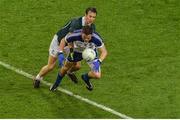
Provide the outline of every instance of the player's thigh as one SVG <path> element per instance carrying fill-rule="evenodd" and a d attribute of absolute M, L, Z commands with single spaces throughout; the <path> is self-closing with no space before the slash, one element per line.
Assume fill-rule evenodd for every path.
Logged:
<path fill-rule="evenodd" d="M 81 61 L 79 61 L 75 63 L 73 67 L 77 69 L 80 69 L 81 67 Z"/>
<path fill-rule="evenodd" d="M 49 56 L 57 57 L 59 49 L 59 47 L 58 36 L 56 35 L 55 34 L 51 42 L 49 49 Z"/>
<path fill-rule="evenodd" d="M 48 62 L 48 66 L 52 68 L 55 66 L 57 58 L 53 56 L 49 55 Z"/>
<path fill-rule="evenodd" d="M 89 65 L 91 69 L 90 74 L 91 72 L 92 77 L 96 79 L 100 79 L 101 77 L 101 73 L 100 62 L 99 64 L 98 60 L 94 60 L 94 61 L 89 64 Z"/>
<path fill-rule="evenodd" d="M 77 63 L 73 62 L 65 61 L 65 63 L 63 67 L 63 69 L 68 70 L 76 64 Z"/>
<path fill-rule="evenodd" d="M 90 62 L 88 62 L 89 67 L 90 67 L 92 72 L 96 74 L 101 74 L 101 70 L 100 63 L 99 64 L 98 59 L 96 59 Z"/>
<path fill-rule="evenodd" d="M 88 74 L 93 78 L 98 79 L 102 78 L 101 77 L 101 72 L 94 71 L 90 71 Z"/>

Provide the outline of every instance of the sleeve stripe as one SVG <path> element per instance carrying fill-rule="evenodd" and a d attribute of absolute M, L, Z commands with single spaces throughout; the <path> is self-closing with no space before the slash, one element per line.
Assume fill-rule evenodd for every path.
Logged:
<path fill-rule="evenodd" d="M 72 21 L 71 21 L 65 25 L 62 29 L 66 28 L 67 26 L 71 24 Z"/>

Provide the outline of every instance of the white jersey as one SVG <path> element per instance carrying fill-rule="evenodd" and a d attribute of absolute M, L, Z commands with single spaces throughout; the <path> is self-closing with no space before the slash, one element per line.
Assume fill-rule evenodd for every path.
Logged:
<path fill-rule="evenodd" d="M 85 48 L 91 48 L 95 50 L 96 52 L 96 49 L 102 47 L 104 44 L 102 41 L 101 37 L 97 34 L 99 33 L 93 33 L 92 36 L 91 40 L 88 42 L 86 42 L 82 39 L 81 34 L 82 31 L 80 30 L 78 30 L 72 33 L 73 34 L 66 35 L 65 39 L 67 43 L 71 43 L 72 42 L 74 46 L 73 45 L 74 49 L 74 52 L 82 53 Z"/>

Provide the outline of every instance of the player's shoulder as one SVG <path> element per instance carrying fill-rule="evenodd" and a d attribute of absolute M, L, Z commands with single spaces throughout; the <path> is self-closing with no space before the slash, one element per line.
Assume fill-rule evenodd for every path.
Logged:
<path fill-rule="evenodd" d="M 76 29 L 78 30 L 74 30 L 73 33 L 81 33 L 82 31 L 82 29 Z"/>
<path fill-rule="evenodd" d="M 75 17 L 71 19 L 71 22 L 76 23 L 78 23 L 82 21 L 82 17 Z"/>
<path fill-rule="evenodd" d="M 73 31 L 73 32 L 68 34 L 67 37 L 67 38 L 71 38 L 81 36 L 81 33 L 82 29 L 80 29 Z"/>
<path fill-rule="evenodd" d="M 93 32 L 92 37 L 93 35 L 93 38 L 102 42 L 102 39 L 99 33 L 97 32 Z"/>

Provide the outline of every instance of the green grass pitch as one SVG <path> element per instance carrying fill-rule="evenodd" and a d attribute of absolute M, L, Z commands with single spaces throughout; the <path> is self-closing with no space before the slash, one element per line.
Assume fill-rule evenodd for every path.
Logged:
<path fill-rule="evenodd" d="M 0 0 L 0 61 L 10 64 L 31 74 L 36 75 L 39 71 L 41 67 L 47 63 L 49 45 L 55 33 L 61 27 L 71 18 L 84 15 L 84 10 L 90 6 L 95 6 L 98 11 L 96 22 L 97 32 L 99 32 L 103 38 L 109 54 L 107 58 L 102 65 L 102 78 L 99 80 L 94 80 L 93 83 L 95 89 L 91 92 L 87 91 L 82 80 L 75 86 L 66 76 L 62 82 L 61 87 L 79 95 L 102 104 L 133 118 L 180 118 L 180 27 L 180 0 L 87 0 L 50 0 L 46 1 L 42 0 Z M 47 86 L 42 84 L 41 88 L 37 90 L 33 88 L 31 80 L 5 68 L 0 65 L 0 118 L 119 118 L 117 116 L 93 106 L 87 104 L 81 101 L 60 92 L 53 93 L 49 91 Z M 56 77 L 58 70 L 58 66 L 54 71 L 47 75 L 43 80 L 53 83 Z M 88 66 L 83 61 L 81 70 L 77 72 L 78 78 L 84 72 L 89 70 Z"/>

